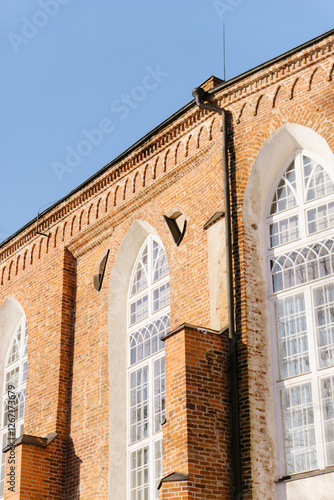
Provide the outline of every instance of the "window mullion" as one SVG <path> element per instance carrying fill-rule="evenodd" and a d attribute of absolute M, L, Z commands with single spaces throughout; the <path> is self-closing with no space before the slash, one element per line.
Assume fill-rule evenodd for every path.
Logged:
<path fill-rule="evenodd" d="M 314 374 L 316 374 L 317 368 L 317 345 L 315 333 L 315 321 L 314 317 L 313 302 L 311 294 L 312 290 L 310 286 L 305 288 L 305 298 L 306 314 L 308 337 L 309 350 L 310 364 L 310 371 Z"/>
<path fill-rule="evenodd" d="M 312 386 L 313 409 L 314 413 L 314 420 L 318 468 L 323 469 L 325 465 L 324 457 L 322 425 L 319 388 L 317 373 L 318 366 L 317 357 L 317 343 L 314 310 L 311 285 L 306 287 L 305 294 L 305 299 L 307 315 L 308 337 L 309 346 L 310 364 L 312 380 L 311 382 Z"/>
<path fill-rule="evenodd" d="M 276 338 L 272 339 L 276 341 L 272 342 L 272 347 L 274 363 L 273 372 L 276 384 L 280 379 L 279 371 L 279 364 L 278 345 L 278 341 L 277 328 L 276 319 L 275 306 L 276 300 L 272 300 L 270 304 L 270 312 L 271 324 L 274 325 L 275 337 Z"/>
<path fill-rule="evenodd" d="M 317 457 L 317 464 L 319 469 L 323 469 L 325 464 L 324 460 L 322 428 L 319 390 L 317 374 L 317 344 L 314 313 L 311 285 L 305 288 L 305 298 L 306 314 L 308 337 L 311 378 L 312 395 L 314 418 L 314 423 Z"/>
<path fill-rule="evenodd" d="M 315 378 L 313 382 L 315 392 L 316 396 L 316 401 L 314 402 L 315 422 L 315 427 L 317 443 L 318 465 L 319 469 L 324 469 L 326 465 L 325 460 L 325 447 L 324 432 L 322 414 L 320 393 L 320 380 Z"/>
<path fill-rule="evenodd" d="M 304 205 L 305 194 L 305 190 L 303 174 L 303 167 L 302 154 L 298 154 L 295 160 L 296 179 L 297 185 L 297 200 L 299 216 L 299 230 L 300 238 L 304 241 L 307 234 L 306 227 Z"/>
<path fill-rule="evenodd" d="M 154 358 L 149 360 L 149 381 L 150 385 L 149 389 L 150 391 L 149 406 L 149 425 L 150 429 L 149 436 L 149 473 L 150 495 L 152 496 L 153 491 L 154 477 L 154 469 L 153 450 L 154 420 L 153 416 L 154 412 L 154 391 L 153 376 L 153 372 Z"/>
<path fill-rule="evenodd" d="M 323 438 L 323 426 L 322 417 L 320 391 L 320 382 L 317 377 L 313 377 L 312 384 L 313 398 L 314 416 L 315 430 L 317 450 L 318 466 L 319 469 L 324 469 L 326 464 L 325 463 L 324 436 Z"/>
<path fill-rule="evenodd" d="M 153 242 L 151 237 L 150 236 L 148 247 L 148 308 L 149 316 L 151 316 L 153 311 L 152 306 L 152 296 L 151 298 L 152 292 L 152 284 L 153 278 L 152 274 L 153 262 Z"/>

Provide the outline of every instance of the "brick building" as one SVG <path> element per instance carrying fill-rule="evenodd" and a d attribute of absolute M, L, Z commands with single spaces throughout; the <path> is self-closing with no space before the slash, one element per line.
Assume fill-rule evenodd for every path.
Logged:
<path fill-rule="evenodd" d="M 2 454 L 0 499 L 111 499 L 115 500 L 192 499 L 283 499 L 306 500 L 334 499 L 334 125 L 334 32 L 329 32 L 226 83 L 211 76 L 195 93 L 197 97 L 95 175 L 4 242 L 0 248 L 0 385 L 3 389 L 1 423 Z"/>

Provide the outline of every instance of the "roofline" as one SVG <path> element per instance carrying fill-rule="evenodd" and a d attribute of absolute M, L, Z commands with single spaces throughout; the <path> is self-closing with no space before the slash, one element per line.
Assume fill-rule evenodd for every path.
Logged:
<path fill-rule="evenodd" d="M 227 81 L 222 83 L 207 92 L 210 94 L 218 92 L 235 83 L 240 80 L 252 75 L 253 74 L 260 71 L 265 68 L 286 58 L 310 46 L 311 46 L 332 35 L 334 35 L 334 29 L 327 32 L 312 39 L 269 60 L 235 77 Z"/>
<path fill-rule="evenodd" d="M 65 201 L 97 178 L 102 174 L 125 158 L 137 148 L 144 144 L 148 140 L 155 135 L 188 110 L 191 109 L 195 101 L 193 100 L 162 122 L 156 127 L 146 134 L 110 162 L 104 166 L 62 198 L 54 203 L 49 207 L 41 212 L 35 217 L 2 242 L 0 244 L 0 249 L 11 240 L 34 223 L 37 223 L 37 220 Z"/>
<path fill-rule="evenodd" d="M 0 244 L 0 249 L 12 239 L 28 227 L 37 222 L 37 219 L 43 216 L 65 201 L 73 195 L 82 189 L 116 164 L 123 160 L 127 156 L 175 120 L 181 116 L 195 105 L 195 98 L 189 102 L 137 141 L 115 158 L 62 198 L 46 209 L 2 242 Z M 211 95 L 227 88 L 237 82 L 251 75 L 304 49 L 319 42 L 324 39 L 334 34 L 334 29 L 331 30 L 300 45 L 247 71 L 220 84 L 207 92 Z"/>

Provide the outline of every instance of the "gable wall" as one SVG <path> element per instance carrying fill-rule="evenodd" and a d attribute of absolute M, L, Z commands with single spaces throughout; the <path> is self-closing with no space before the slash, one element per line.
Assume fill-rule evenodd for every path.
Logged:
<path fill-rule="evenodd" d="M 193 107 L 122 160 L 40 218 L 38 229 L 48 237 L 37 235 L 35 223 L 29 226 L 7 243 L 0 251 L 0 303 L 10 296 L 16 298 L 26 312 L 29 335 L 29 362 L 25 426 L 26 434 L 42 436 L 57 430 L 62 451 L 58 459 L 63 463 L 66 450 L 68 454 L 66 472 L 60 467 L 58 471 L 60 490 L 65 486 L 67 498 L 91 498 L 93 490 L 96 498 L 118 498 L 114 491 L 115 477 L 109 469 L 109 406 L 111 362 L 108 352 L 109 335 L 107 314 L 112 286 L 111 273 L 120 245 L 135 221 L 147 221 L 163 241 L 170 267 L 172 329 L 184 323 L 210 328 L 223 327 L 227 317 L 224 286 L 224 262 L 215 263 L 222 271 L 217 301 L 219 318 L 213 326 L 212 301 L 217 292 L 210 290 L 208 236 L 203 226 L 216 211 L 224 210 L 222 182 L 220 116 Z M 228 111 L 229 155 L 231 170 L 234 252 L 234 268 L 237 332 L 240 336 L 239 349 L 242 466 L 243 484 L 247 499 L 275 498 L 278 473 L 273 420 L 271 359 L 265 291 L 261 271 L 262 250 L 257 247 L 262 243 L 252 235 L 260 221 L 246 221 L 242 211 L 247 183 L 255 161 L 264 142 L 285 123 L 293 123 L 312 128 L 334 149 L 333 128 L 333 37 L 329 37 L 306 49 L 244 78 L 216 94 L 214 100 Z M 180 207 L 188 220 L 186 234 L 180 246 L 176 247 L 162 216 L 174 207 Z M 110 252 L 102 289 L 97 293 L 93 286 L 93 277 L 107 248 Z M 224 243 L 222 247 L 216 255 L 222 255 Z"/>

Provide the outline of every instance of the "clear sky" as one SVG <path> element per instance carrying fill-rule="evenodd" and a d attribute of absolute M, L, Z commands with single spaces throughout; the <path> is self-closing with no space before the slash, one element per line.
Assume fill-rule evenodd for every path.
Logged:
<path fill-rule="evenodd" d="M 0 0 L 0 52 L 1 70 L 0 79 L 0 159 L 1 171 L 0 242 L 9 237 L 49 205 L 62 198 L 164 120 L 192 99 L 192 89 L 212 75 L 223 78 L 222 21 L 224 16 L 226 36 L 226 80 L 236 76 L 333 28 L 334 0 L 144 0 Z"/>

